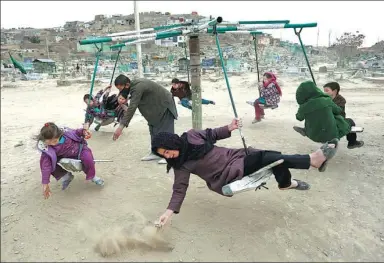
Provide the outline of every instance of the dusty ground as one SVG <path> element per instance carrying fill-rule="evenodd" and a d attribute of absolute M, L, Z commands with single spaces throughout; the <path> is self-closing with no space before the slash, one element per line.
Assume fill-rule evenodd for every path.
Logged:
<path fill-rule="evenodd" d="M 305 171 L 294 171 L 294 176 L 310 183 L 312 187 L 309 192 L 279 191 L 272 179 L 268 185 L 270 190 L 243 193 L 232 198 L 225 198 L 209 191 L 197 176 L 193 176 L 188 193 L 180 214 L 175 216 L 167 233 L 174 248 L 172 252 L 146 251 L 142 250 L 124 251 L 119 255 L 105 259 L 94 251 L 94 240 L 79 230 L 79 223 L 93 233 L 100 233 L 116 227 L 125 227 L 136 222 L 135 216 L 139 215 L 152 222 L 164 211 L 170 198 L 173 176 L 165 174 L 165 166 L 150 162 L 140 162 L 140 158 L 146 154 L 149 146 L 148 128 L 141 116 L 135 116 L 134 121 L 116 143 L 112 141 L 113 127 L 102 128 L 89 142 L 96 159 L 114 159 L 114 163 L 97 164 L 97 173 L 107 181 L 103 190 L 85 182 L 84 174 L 78 174 L 67 191 L 61 191 L 60 184 L 52 179 L 51 186 L 53 194 L 49 200 L 43 200 L 39 166 L 39 154 L 34 148 L 32 137 L 46 121 L 53 121 L 75 128 L 81 124 L 83 116 L 82 95 L 88 91 L 88 84 L 58 88 L 53 81 L 41 81 L 18 82 L 16 87 L 1 90 L 1 261 L 233 261 L 384 261 L 384 196 L 382 183 L 384 175 L 383 143 L 384 139 L 384 110 L 383 97 L 384 87 L 356 80 L 342 82 L 342 93 L 347 99 L 347 115 L 352 117 L 366 131 L 358 136 L 365 141 L 365 148 L 348 150 L 343 138 L 338 154 L 325 173 L 319 173 L 315 170 Z M 256 97 L 257 93 L 252 85 L 255 81 L 254 74 L 247 77 L 231 77 L 230 81 L 239 114 L 244 120 L 244 133 L 247 143 L 257 148 L 274 149 L 289 153 L 308 153 L 316 149 L 318 145 L 294 132 L 292 126 L 299 123 L 295 120 L 296 105 L 294 95 L 299 80 L 284 78 L 282 103 L 278 109 L 267 111 L 266 120 L 260 124 L 252 125 L 253 110 L 245 101 Z M 204 97 L 216 100 L 217 106 L 204 106 L 204 127 L 214 127 L 229 124 L 233 116 L 224 81 L 214 83 L 203 81 Z M 191 112 L 178 106 L 180 117 L 176 124 L 176 130 L 179 134 L 191 127 Z M 239 134 L 235 132 L 231 138 L 218 144 L 234 147 L 242 147 Z M 326 80 L 320 79 L 318 84 L 322 86 Z M 22 140 L 23 146 L 14 147 Z"/>

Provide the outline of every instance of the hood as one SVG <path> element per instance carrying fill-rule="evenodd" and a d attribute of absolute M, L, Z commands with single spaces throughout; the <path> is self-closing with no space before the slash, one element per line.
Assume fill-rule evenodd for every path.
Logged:
<path fill-rule="evenodd" d="M 296 92 L 296 100 L 299 105 L 301 105 L 305 103 L 309 100 L 314 98 L 325 97 L 330 97 L 321 90 L 311 81 L 307 81 L 300 84 Z"/>

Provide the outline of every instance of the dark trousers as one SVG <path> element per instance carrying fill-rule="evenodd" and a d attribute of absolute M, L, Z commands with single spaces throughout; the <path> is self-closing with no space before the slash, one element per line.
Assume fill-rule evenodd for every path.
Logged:
<path fill-rule="evenodd" d="M 164 113 L 161 119 L 157 125 L 154 125 L 148 124 L 151 138 L 151 143 L 154 137 L 154 136 L 161 132 L 165 132 L 174 133 L 174 124 L 175 118 L 173 114 L 167 109 Z"/>
<path fill-rule="evenodd" d="M 289 169 L 310 169 L 310 159 L 309 155 L 284 155 L 279 152 L 273 151 L 257 151 L 259 152 L 254 152 L 245 157 L 244 162 L 244 176 L 249 175 L 255 172 L 263 167 L 283 158 L 284 162 L 279 165 L 272 168 L 273 173 L 278 184 L 279 188 L 285 188 L 291 186 L 291 174 Z"/>
<path fill-rule="evenodd" d="M 348 140 L 348 145 L 352 145 L 356 143 L 357 139 L 357 134 L 355 133 L 348 133 L 346 136 L 347 142 Z M 351 118 L 350 120 L 350 118 L 346 118 L 346 121 L 348 121 L 352 127 L 357 125 L 355 123 Z"/>

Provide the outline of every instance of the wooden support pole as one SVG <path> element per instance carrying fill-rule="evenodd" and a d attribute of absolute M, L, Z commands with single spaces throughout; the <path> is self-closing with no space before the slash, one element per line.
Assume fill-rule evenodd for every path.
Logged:
<path fill-rule="evenodd" d="M 190 36 L 189 39 L 190 61 L 191 82 L 192 98 L 192 125 L 194 129 L 202 129 L 202 112 L 201 95 L 200 60 L 200 45 L 198 36 Z"/>

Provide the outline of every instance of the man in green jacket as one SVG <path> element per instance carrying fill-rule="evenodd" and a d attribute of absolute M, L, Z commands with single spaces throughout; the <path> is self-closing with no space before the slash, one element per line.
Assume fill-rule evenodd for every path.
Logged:
<path fill-rule="evenodd" d="M 294 130 L 304 136 L 306 136 L 315 142 L 324 143 L 334 138 L 341 138 L 350 132 L 352 126 L 343 118 L 341 108 L 336 105 L 332 100 L 332 98 L 321 90 L 311 81 L 307 81 L 300 84 L 296 92 L 296 100 L 299 105 L 298 111 L 295 118 L 300 121 L 305 121 L 305 128 L 294 126 Z"/>
<path fill-rule="evenodd" d="M 113 140 L 117 140 L 121 134 L 123 129 L 128 126 L 137 108 L 143 116 L 148 122 L 149 130 L 152 142 L 153 137 L 160 132 L 167 132 L 174 133 L 174 121 L 178 116 L 176 106 L 171 93 L 166 89 L 160 85 L 150 80 L 144 79 L 137 79 L 132 81 L 124 75 L 119 75 L 115 80 L 115 86 L 121 91 L 123 88 L 131 90 L 129 92 L 131 96 L 128 108 L 123 117 L 121 118 L 119 126 L 114 133 Z M 148 156 L 142 158 L 141 161 L 159 160 L 159 157 L 150 152 Z M 160 163 L 164 162 L 162 159 Z"/>

